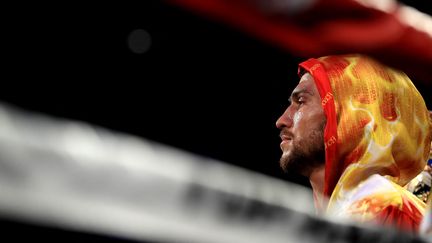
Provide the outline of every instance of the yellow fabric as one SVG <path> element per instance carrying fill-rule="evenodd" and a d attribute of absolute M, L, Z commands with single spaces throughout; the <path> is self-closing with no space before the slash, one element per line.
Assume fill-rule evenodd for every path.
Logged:
<path fill-rule="evenodd" d="M 431 124 L 426 106 L 422 97 L 408 77 L 401 72 L 382 65 L 370 58 L 358 55 L 348 55 L 344 56 L 331 56 L 318 59 L 325 70 L 333 92 L 337 127 L 336 154 L 333 163 L 338 163 L 331 168 L 341 168 L 340 173 L 331 174 L 337 182 L 331 194 L 328 208 L 332 208 L 339 200 L 347 200 L 348 195 L 353 195 L 358 186 L 372 175 L 378 174 L 398 185 L 403 186 L 422 171 L 428 158 L 431 139 Z M 381 205 L 390 205 L 401 200 L 400 196 L 406 192 L 400 190 L 399 197 L 391 194 L 382 197 L 375 195 L 374 200 L 382 200 Z M 414 200 L 414 204 L 422 211 L 425 205 Z M 396 186 L 394 190 L 398 191 L 400 187 Z"/>

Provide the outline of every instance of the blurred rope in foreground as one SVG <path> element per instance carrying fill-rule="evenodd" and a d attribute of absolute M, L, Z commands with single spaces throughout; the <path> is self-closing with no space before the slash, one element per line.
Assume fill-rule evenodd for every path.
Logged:
<path fill-rule="evenodd" d="M 83 123 L 52 118 L 19 110 L 3 104 L 0 109 L 0 218 L 32 223 L 136 240 L 166 242 L 234 242 L 238 243 L 273 242 L 422 242 L 427 240 L 385 229 L 363 228 L 359 226 L 338 223 L 314 216 L 310 191 L 275 179 L 212 160 L 187 153 L 133 136 L 117 133 Z"/>

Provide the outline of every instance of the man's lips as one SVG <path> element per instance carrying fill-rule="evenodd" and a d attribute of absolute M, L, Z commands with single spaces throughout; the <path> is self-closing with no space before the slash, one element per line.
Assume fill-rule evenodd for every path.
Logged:
<path fill-rule="evenodd" d="M 280 144 L 282 150 L 282 146 L 292 141 L 293 136 L 292 135 L 292 134 L 285 132 L 281 132 L 280 135 L 281 140 L 282 140 Z"/>
<path fill-rule="evenodd" d="M 280 135 L 281 140 L 284 141 L 288 140 L 292 140 L 293 136 L 293 134 L 287 131 L 281 131 L 279 137 Z"/>

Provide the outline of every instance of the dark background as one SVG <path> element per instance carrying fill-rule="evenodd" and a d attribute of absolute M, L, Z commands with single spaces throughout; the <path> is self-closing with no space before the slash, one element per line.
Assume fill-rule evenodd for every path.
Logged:
<path fill-rule="evenodd" d="M 40 112 L 54 116 L 84 121 L 111 129 L 136 135 L 272 176 L 308 186 L 308 181 L 297 176 L 283 175 L 278 165 L 280 153 L 278 131 L 275 127 L 276 120 L 288 104 L 287 98 L 297 83 L 297 64 L 304 59 L 278 49 L 227 26 L 204 18 L 157 0 L 108 2 L 19 3 L 3 7 L 1 35 L 2 85 L 0 89 L 0 101 L 26 109 Z M 12 221 L 0 218 L 3 238 L 21 241 L 29 239 L 47 242 L 119 242 L 120 239 Z M 128 47 L 128 38 L 133 31 L 139 29 L 147 30 L 151 37 L 151 47 L 146 53 L 136 54 Z M 432 15 L 431 7 L 419 5 L 421 1 L 408 1 L 404 2 Z M 419 86 L 417 86 L 431 108 L 430 87 Z"/>
<path fill-rule="evenodd" d="M 160 1 L 144 0 L 112 3 L 99 2 L 85 3 L 23 4 L 5 9 L 8 13 L 3 31 L 6 42 L 4 46 L 3 65 L 4 70 L 3 87 L 0 92 L 0 100 L 25 109 L 37 111 L 56 116 L 85 121 L 108 128 L 136 135 L 276 177 L 307 185 L 307 181 L 297 176 L 284 176 L 277 165 L 280 154 L 278 131 L 275 127 L 276 120 L 288 104 L 287 99 L 291 91 L 298 81 L 296 73 L 298 64 L 302 59 L 222 24 L 211 21 Z M 151 35 L 151 47 L 146 53 L 136 54 L 128 47 L 128 38 L 133 30 L 144 29 Z M 418 86 L 431 108 L 431 101 L 426 87 Z M 430 14 L 431 7 L 416 5 L 421 10 Z M 403 1 L 414 6 L 421 1 Z"/>

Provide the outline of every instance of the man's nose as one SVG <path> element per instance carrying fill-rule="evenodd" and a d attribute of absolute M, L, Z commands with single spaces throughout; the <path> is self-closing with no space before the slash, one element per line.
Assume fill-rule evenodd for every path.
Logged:
<path fill-rule="evenodd" d="M 290 110 L 291 109 L 287 108 L 284 113 L 280 116 L 276 122 L 276 127 L 279 129 L 281 129 L 285 127 L 291 127 L 293 123 L 292 119 L 292 115 Z"/>

